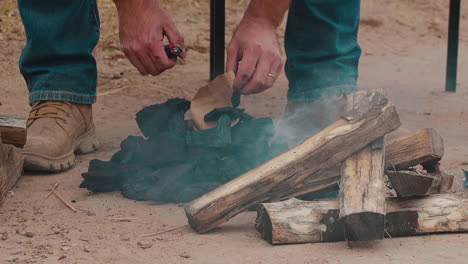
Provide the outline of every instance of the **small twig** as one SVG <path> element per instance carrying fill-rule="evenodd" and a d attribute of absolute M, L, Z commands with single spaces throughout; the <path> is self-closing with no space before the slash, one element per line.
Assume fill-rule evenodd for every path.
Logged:
<path fill-rule="evenodd" d="M 51 197 L 49 196 L 52 195 L 53 191 L 59 186 L 59 183 L 55 183 L 51 190 L 46 197 L 47 198 Z"/>
<path fill-rule="evenodd" d="M 103 218 L 106 220 L 120 222 L 132 222 L 130 221 L 135 220 L 138 218 Z"/>
<path fill-rule="evenodd" d="M 75 212 L 78 212 L 77 209 L 76 209 L 68 202 L 60 195 L 57 193 L 55 189 L 52 189 L 52 193 L 60 200 L 61 200 L 64 205 L 65 205 L 70 209 Z"/>
<path fill-rule="evenodd" d="M 167 230 L 154 233 L 150 234 L 142 235 L 138 238 L 141 238 L 139 239 L 153 236 L 155 236 L 171 232 L 176 230 L 181 229 L 188 226 L 189 225 L 182 225 L 184 226 L 180 226 L 172 228 Z"/>
<path fill-rule="evenodd" d="M 384 229 L 385 232 L 391 240 L 394 245 L 397 249 L 398 251 L 399 249 L 397 245 L 394 241 L 392 237 L 387 230 L 388 229 Z"/>

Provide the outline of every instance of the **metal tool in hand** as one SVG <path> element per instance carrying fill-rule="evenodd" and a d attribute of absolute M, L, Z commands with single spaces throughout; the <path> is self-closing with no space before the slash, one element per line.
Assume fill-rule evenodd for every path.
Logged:
<path fill-rule="evenodd" d="M 168 57 L 172 58 L 180 56 L 180 54 L 183 52 L 183 48 L 180 46 L 179 45 L 170 43 L 164 46 L 166 52 L 168 56 Z"/>

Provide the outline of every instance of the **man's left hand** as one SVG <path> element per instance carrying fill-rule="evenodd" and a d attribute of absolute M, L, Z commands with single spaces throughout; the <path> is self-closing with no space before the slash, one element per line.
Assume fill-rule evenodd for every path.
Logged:
<path fill-rule="evenodd" d="M 282 55 L 275 26 L 263 20 L 245 17 L 236 30 L 231 41 L 228 46 L 227 51 L 227 57 L 226 70 L 234 72 L 236 75 L 234 82 L 234 89 L 245 95 L 259 93 L 273 86 L 273 85 L 281 71 L 283 66 Z"/>

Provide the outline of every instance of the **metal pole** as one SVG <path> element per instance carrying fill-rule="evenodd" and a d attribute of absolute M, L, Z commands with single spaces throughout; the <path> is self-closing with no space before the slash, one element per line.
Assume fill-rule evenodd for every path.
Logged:
<path fill-rule="evenodd" d="M 224 61 L 225 61 L 224 55 L 225 49 L 225 0 L 210 0 L 210 79 L 212 80 L 218 76 L 224 73 L 225 69 Z"/>
<path fill-rule="evenodd" d="M 446 72 L 446 91 L 451 92 L 456 92 L 457 78 L 458 51 L 459 37 L 460 8 L 460 0 L 450 0 L 449 22 L 448 37 L 447 65 Z"/>

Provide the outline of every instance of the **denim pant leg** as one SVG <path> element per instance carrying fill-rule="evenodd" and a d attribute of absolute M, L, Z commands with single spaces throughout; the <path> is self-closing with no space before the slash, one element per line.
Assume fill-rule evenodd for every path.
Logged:
<path fill-rule="evenodd" d="M 288 99 L 294 101 L 308 101 L 345 93 L 350 93 L 357 90 L 358 64 L 361 52 L 357 39 L 360 11 L 360 0 L 294 0 L 291 6 L 288 17 L 285 41 L 285 46 L 287 58 L 286 67 L 286 74 L 289 80 L 289 86 Z"/>
<path fill-rule="evenodd" d="M 20 59 L 20 70 L 27 84 L 30 94 L 30 103 L 40 100 L 57 100 L 85 104 L 90 104 L 96 102 L 97 68 L 92 52 L 99 38 L 99 18 L 96 0 L 18 0 L 18 4 L 27 37 L 27 41 Z"/>

